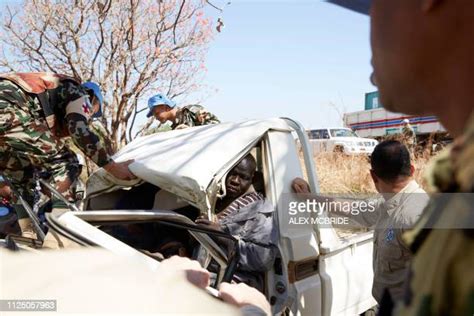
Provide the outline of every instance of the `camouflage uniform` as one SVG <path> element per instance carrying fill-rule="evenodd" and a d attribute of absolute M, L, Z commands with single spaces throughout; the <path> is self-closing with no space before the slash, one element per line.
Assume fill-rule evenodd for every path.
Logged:
<path fill-rule="evenodd" d="M 65 137 L 71 136 L 77 146 L 100 167 L 108 163 L 109 157 L 100 142 L 97 136 L 89 130 L 88 125 L 91 113 L 91 106 L 86 92 L 76 80 L 65 76 L 46 73 L 31 73 L 25 74 L 18 73 L 14 74 L 0 74 L 0 169 L 3 174 L 9 177 L 15 187 L 30 204 L 33 200 L 32 194 L 34 186 L 32 178 L 35 171 L 47 171 L 51 176 L 50 181 L 57 186 L 67 179 L 73 184 L 78 176 L 81 169 L 76 156 L 65 144 Z M 74 200 L 73 186 L 69 186 L 63 194 L 70 200 Z M 53 207 L 62 207 L 61 203 L 53 197 Z"/>
<path fill-rule="evenodd" d="M 101 142 L 105 147 L 107 154 L 111 156 L 115 154 L 115 152 L 110 141 L 108 141 L 109 138 L 108 133 L 105 126 L 104 125 L 101 121 L 97 119 L 93 119 L 90 123 L 90 127 L 94 133 L 98 136 L 101 141 Z"/>
<path fill-rule="evenodd" d="M 473 229 L 429 229 L 435 224 L 439 223 L 448 224 L 452 227 L 464 227 L 465 223 L 473 223 L 474 205 L 464 204 L 457 199 L 449 199 L 442 204 L 433 197 L 420 220 L 413 230 L 406 233 L 404 237 L 414 254 L 409 277 L 408 290 L 405 295 L 404 302 L 397 310 L 399 315 L 474 315 L 474 274 L 473 270 L 474 262 L 474 236 Z M 473 112 L 464 135 L 457 139 L 453 147 L 449 148 L 434 161 L 431 170 L 429 183 L 440 192 L 455 192 L 474 193 L 474 114 Z"/>
<path fill-rule="evenodd" d="M 176 117 L 172 125 L 172 130 L 177 129 L 196 126 L 216 124 L 220 123 L 220 120 L 214 115 L 206 110 L 203 106 L 199 105 L 189 105 L 182 108 L 179 108 L 177 112 Z"/>
<path fill-rule="evenodd" d="M 402 129 L 403 141 L 411 153 L 413 154 L 416 143 L 416 134 L 413 128 L 410 124 L 406 124 Z"/>
<path fill-rule="evenodd" d="M 156 127 L 150 128 L 146 130 L 141 134 L 144 136 L 151 135 L 157 133 L 163 132 L 167 132 L 172 130 L 170 125 L 165 124 L 161 124 Z"/>

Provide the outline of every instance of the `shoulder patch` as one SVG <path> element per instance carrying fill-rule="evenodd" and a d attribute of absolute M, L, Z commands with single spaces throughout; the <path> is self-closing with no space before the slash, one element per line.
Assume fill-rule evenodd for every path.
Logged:
<path fill-rule="evenodd" d="M 66 107 L 66 115 L 73 113 L 79 114 L 87 118 L 87 119 L 91 118 L 92 114 L 92 107 L 88 98 L 84 96 L 70 102 Z"/>

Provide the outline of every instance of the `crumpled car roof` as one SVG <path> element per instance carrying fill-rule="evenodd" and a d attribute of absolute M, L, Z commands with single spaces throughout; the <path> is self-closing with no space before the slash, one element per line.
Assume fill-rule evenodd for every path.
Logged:
<path fill-rule="evenodd" d="M 268 119 L 266 120 L 255 120 L 238 123 L 224 123 L 159 133 L 139 138 L 131 142 L 113 157 L 114 161 L 120 162 L 132 159 L 136 161 L 130 165 L 130 170 L 140 179 L 177 195 L 202 210 L 208 210 L 210 206 L 209 192 L 208 188 L 216 175 L 240 157 L 269 130 L 277 130 L 292 131 L 284 119 Z M 126 186 L 126 182 L 117 180 L 103 170 L 93 173 L 88 182 L 87 195 L 104 190 L 106 185 Z"/>

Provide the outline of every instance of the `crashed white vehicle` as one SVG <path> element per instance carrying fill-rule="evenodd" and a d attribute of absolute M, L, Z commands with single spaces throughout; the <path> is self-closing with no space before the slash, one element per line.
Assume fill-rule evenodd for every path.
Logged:
<path fill-rule="evenodd" d="M 376 140 L 368 138 L 360 138 L 355 132 L 348 128 L 324 128 L 322 129 L 317 129 L 309 130 L 308 134 L 312 148 L 315 153 L 326 152 L 338 152 L 350 155 L 355 154 L 371 154 L 378 143 Z"/>
<path fill-rule="evenodd" d="M 252 153 L 257 160 L 257 171 L 260 176 L 254 183 L 254 187 L 275 205 L 274 221 L 279 233 L 279 254 L 272 267 L 265 275 L 265 293 L 275 314 L 284 312 L 295 315 L 356 315 L 365 312 L 376 304 L 371 294 L 373 274 L 372 267 L 373 234 L 369 232 L 357 233 L 340 237 L 334 228 L 308 223 L 290 226 L 288 218 L 289 208 L 282 201 L 294 198 L 291 188 L 292 179 L 303 176 L 303 170 L 307 171 L 307 179 L 314 193 L 319 191 L 317 177 L 307 136 L 301 125 L 289 119 L 271 119 L 237 123 L 225 123 L 155 134 L 137 139 L 125 147 L 114 157 L 114 161 L 136 160 L 130 166 L 131 171 L 140 179 L 132 183 L 118 181 L 102 170 L 92 174 L 88 184 L 84 211 L 48 215 L 49 227 L 62 236 L 83 246 L 98 246 L 145 261 L 151 266 L 159 265 L 159 256 L 145 246 L 138 246 L 143 240 L 131 242 L 110 228 L 128 224 L 156 223 L 189 233 L 189 238 L 195 240 L 192 256 L 207 267 L 211 257 L 222 267 L 217 276 L 217 283 L 230 280 L 238 260 L 238 250 L 226 255 L 210 237 L 212 233 L 194 224 L 191 218 L 197 214 L 213 214 L 216 200 L 224 194 L 226 174 L 248 153 Z M 304 169 L 300 162 L 299 150 L 294 141 L 295 133 L 301 143 L 304 157 Z"/>

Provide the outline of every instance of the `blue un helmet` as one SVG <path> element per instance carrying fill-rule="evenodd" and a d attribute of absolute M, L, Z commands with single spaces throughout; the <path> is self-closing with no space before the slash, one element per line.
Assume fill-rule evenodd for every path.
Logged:
<path fill-rule="evenodd" d="M 161 105 L 166 105 L 170 107 L 170 108 L 174 108 L 176 104 L 175 102 L 171 100 L 166 96 L 163 94 L 159 93 L 151 97 L 148 101 L 148 105 L 149 111 L 147 115 L 147 117 L 149 117 L 153 116 L 153 110 L 156 106 Z"/>
<path fill-rule="evenodd" d="M 103 98 L 100 87 L 97 83 L 89 81 L 84 83 L 81 86 L 87 89 L 92 91 L 95 97 L 99 102 L 99 110 L 91 117 L 96 118 L 101 117 L 102 115 Z"/>

